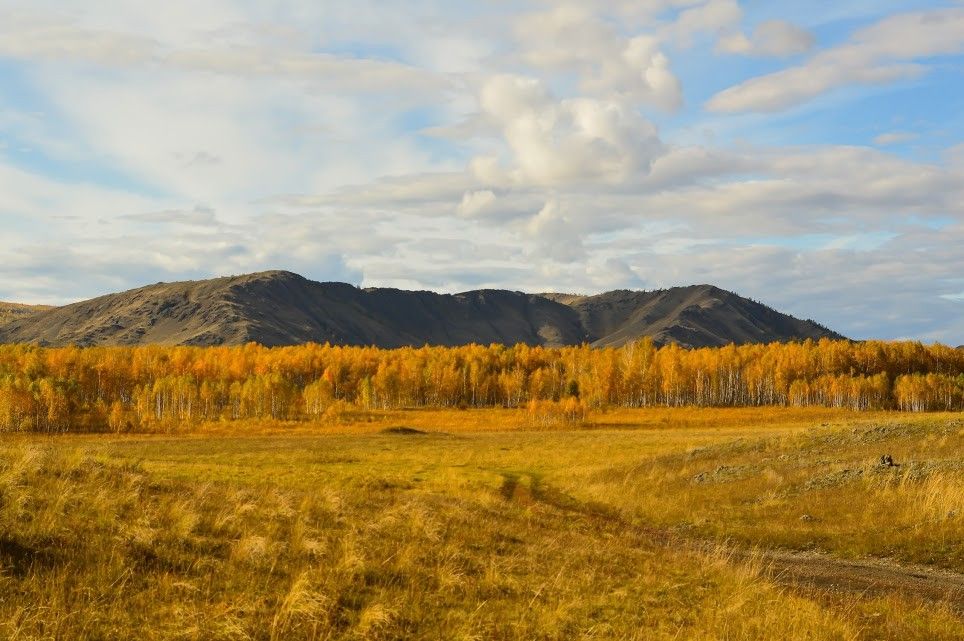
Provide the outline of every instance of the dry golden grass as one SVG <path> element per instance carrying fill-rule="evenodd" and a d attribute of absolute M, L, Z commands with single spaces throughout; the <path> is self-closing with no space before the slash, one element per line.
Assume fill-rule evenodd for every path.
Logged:
<path fill-rule="evenodd" d="M 49 306 L 39 305 L 27 305 L 15 303 L 0 302 L 0 322 L 4 322 L 25 317 L 46 310 L 53 309 Z"/>
<path fill-rule="evenodd" d="M 693 536 L 724 538 L 774 547 L 827 550 L 848 557 L 867 555 L 931 564 L 964 572 L 964 419 L 951 415 L 943 417 L 897 417 L 844 427 L 822 427 L 795 434 L 738 440 L 615 466 L 592 475 L 588 484 L 568 488 L 583 499 L 605 502 L 632 519 L 682 530 Z M 883 467 L 878 459 L 890 454 L 897 464 Z"/>
<path fill-rule="evenodd" d="M 763 546 L 819 547 L 843 555 L 881 553 L 958 568 L 960 517 L 945 518 L 960 503 L 960 475 L 945 462 L 959 460 L 964 428 L 953 415 L 925 417 L 787 411 L 783 418 L 771 410 L 620 412 L 593 415 L 589 429 L 527 431 L 525 410 L 380 413 L 311 430 L 283 425 L 241 425 L 246 434 L 206 433 L 181 436 L 10 438 L 0 442 L 0 636 L 7 639 L 769 639 L 961 639 L 963 620 L 950 607 L 901 595 L 838 596 L 783 588 L 768 580 L 766 555 L 736 554 L 728 539 Z M 874 520 L 838 521 L 827 517 L 865 493 L 873 505 L 891 505 L 893 526 L 876 523 L 874 536 L 860 529 Z M 808 480 L 828 478 L 854 463 L 870 466 L 884 447 L 901 467 L 806 490 Z M 693 477 L 724 465 L 741 471 L 732 477 L 694 484 Z M 798 520 L 806 508 L 816 520 Z"/>
<path fill-rule="evenodd" d="M 185 428 L 184 435 L 220 434 L 229 436 L 291 434 L 315 435 L 320 434 L 366 434 L 380 432 L 388 427 L 405 426 L 425 431 L 455 434 L 521 431 L 564 431 L 574 426 L 563 421 L 551 422 L 545 426 L 534 420 L 526 408 L 420 409 L 364 410 L 345 405 L 328 420 L 309 422 L 256 420 L 216 421 Z M 920 415 L 880 411 L 857 411 L 819 407 L 665 408 L 614 408 L 587 410 L 577 426 L 586 429 L 611 430 L 660 430 L 664 431 L 738 429 L 747 430 L 748 434 L 761 435 L 760 428 L 767 428 L 767 435 L 773 435 L 773 431 L 788 432 L 821 425 L 861 425 L 901 419 L 910 422 L 923 420 Z M 928 414 L 932 417 L 942 414 Z"/>

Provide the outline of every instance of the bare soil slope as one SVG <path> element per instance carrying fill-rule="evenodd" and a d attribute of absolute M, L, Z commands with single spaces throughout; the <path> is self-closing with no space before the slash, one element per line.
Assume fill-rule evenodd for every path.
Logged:
<path fill-rule="evenodd" d="M 590 297 L 551 294 L 539 295 L 501 290 L 481 290 L 452 295 L 392 289 L 360 289 L 344 283 L 318 283 L 289 272 L 274 271 L 243 276 L 174 283 L 162 283 L 18 317 L 0 323 L 0 342 L 54 345 L 110 345 L 157 344 L 213 345 L 255 342 L 267 345 L 289 345 L 310 342 L 387 347 L 503 343 L 555 346 L 580 344 L 619 345 L 650 335 L 657 343 L 676 342 L 688 347 L 840 336 L 810 321 L 801 321 L 715 287 L 700 286 L 653 292 L 618 291 Z"/>
<path fill-rule="evenodd" d="M 778 583 L 797 588 L 840 594 L 852 594 L 884 596 L 895 593 L 934 603 L 947 603 L 960 612 L 964 612 L 964 575 L 943 569 L 920 565 L 904 565 L 885 559 L 869 558 L 850 560 L 816 552 L 798 552 L 783 550 L 755 550 L 765 565 L 765 573 Z"/>

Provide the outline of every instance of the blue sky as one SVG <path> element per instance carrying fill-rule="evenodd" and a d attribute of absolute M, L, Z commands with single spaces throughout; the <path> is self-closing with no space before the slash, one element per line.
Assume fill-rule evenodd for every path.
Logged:
<path fill-rule="evenodd" d="M 964 344 L 964 1 L 842 1 L 818 4 L 797 0 L 608 0 L 454 3 L 440 1 L 323 3 L 305 0 L 171 0 L 160 5 L 118 0 L 0 0 L 0 300 L 60 303 L 149 283 L 282 268 L 321 280 L 452 291 L 484 287 L 585 292 L 712 282 L 858 338 L 911 338 Z"/>

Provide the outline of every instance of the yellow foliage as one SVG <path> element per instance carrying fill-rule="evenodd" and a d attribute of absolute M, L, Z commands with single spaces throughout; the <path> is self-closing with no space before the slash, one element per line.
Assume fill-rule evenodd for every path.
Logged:
<path fill-rule="evenodd" d="M 808 341 L 801 343 L 734 346 L 687 350 L 674 345 L 658 348 L 648 339 L 619 348 L 596 349 L 586 346 L 553 349 L 523 345 L 403 348 L 391 350 L 311 344 L 277 349 L 258 346 L 195 348 L 188 347 L 42 348 L 31 346 L 0 346 L 0 430 L 55 432 L 138 428 L 169 431 L 216 421 L 262 420 L 331 422 L 347 412 L 346 403 L 366 412 L 405 408 L 530 407 L 535 424 L 578 423 L 589 408 L 814 406 L 858 410 L 952 411 L 964 409 L 964 350 L 907 342 Z"/>
<path fill-rule="evenodd" d="M 527 407 L 530 424 L 539 428 L 570 427 L 585 424 L 589 413 L 589 408 L 585 402 L 575 397 L 569 397 L 559 401 L 545 400 L 531 400 Z"/>

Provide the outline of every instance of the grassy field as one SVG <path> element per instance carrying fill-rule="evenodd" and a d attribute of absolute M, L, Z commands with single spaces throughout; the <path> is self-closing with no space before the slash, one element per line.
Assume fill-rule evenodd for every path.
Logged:
<path fill-rule="evenodd" d="M 533 431 L 523 410 L 374 412 L 335 425 L 213 424 L 192 435 L 11 437 L 0 440 L 0 639 L 964 639 L 964 577 L 964 418 L 960 415 L 910 415 L 774 409 L 678 410 L 597 412 L 581 429 Z M 810 565 L 819 570 L 819 580 L 803 581 Z"/>

